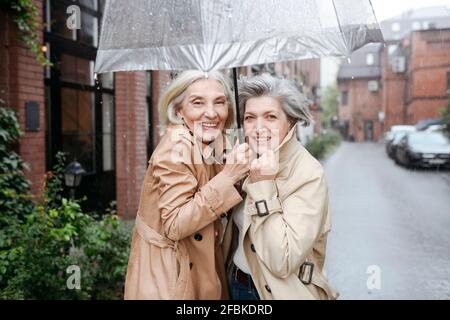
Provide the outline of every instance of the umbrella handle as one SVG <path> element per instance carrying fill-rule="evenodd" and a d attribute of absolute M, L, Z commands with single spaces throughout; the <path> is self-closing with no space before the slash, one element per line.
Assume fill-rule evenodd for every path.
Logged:
<path fill-rule="evenodd" d="M 237 73 L 237 69 L 236 67 L 232 69 L 233 73 L 234 94 L 235 96 L 236 117 L 238 133 L 238 139 L 240 144 L 244 143 L 244 138 L 241 126 L 241 120 L 239 106 L 239 96 L 238 92 Z"/>

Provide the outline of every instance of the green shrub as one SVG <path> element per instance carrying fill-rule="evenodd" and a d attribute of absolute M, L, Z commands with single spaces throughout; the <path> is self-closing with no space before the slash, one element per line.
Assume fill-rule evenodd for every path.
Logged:
<path fill-rule="evenodd" d="M 325 156 L 332 148 L 340 143 L 341 139 L 339 134 L 333 131 L 328 131 L 327 133 L 320 135 L 314 137 L 306 143 L 305 148 L 317 159 L 323 159 Z"/>
<path fill-rule="evenodd" d="M 5 174 L 0 177 L 0 299 L 123 299 L 123 288 L 131 238 L 131 224 L 122 222 L 115 213 L 114 205 L 104 214 L 83 214 L 80 204 L 82 200 L 67 199 L 62 196 L 62 184 L 65 158 L 62 153 L 57 155 L 58 162 L 53 171 L 46 174 L 42 203 L 34 204 L 30 201 L 29 186 L 20 169 L 22 163 L 19 157 L 15 154 L 16 163 L 12 163 L 7 144 L 2 143 L 0 150 L 0 170 Z M 11 141 L 17 138 L 20 132 L 15 118 L 11 112 L 5 109 L 0 109 L 2 115 L 0 137 L 4 141 Z M 70 266 L 76 266 L 80 272 L 80 289 L 69 289 L 71 277 Z"/>
<path fill-rule="evenodd" d="M 445 126 L 445 133 L 450 139 L 450 97 L 449 97 L 447 106 L 440 109 L 440 113 L 443 123 Z"/>
<path fill-rule="evenodd" d="M 27 169 L 26 165 L 13 150 L 21 133 L 17 118 L 13 111 L 0 106 L 0 290 L 5 287 L 6 279 L 13 277 L 15 265 L 21 254 L 21 249 L 15 245 L 21 239 L 21 226 L 26 221 L 26 216 L 34 210 L 33 204 L 29 192 L 30 182 L 23 176 L 23 170 Z"/>

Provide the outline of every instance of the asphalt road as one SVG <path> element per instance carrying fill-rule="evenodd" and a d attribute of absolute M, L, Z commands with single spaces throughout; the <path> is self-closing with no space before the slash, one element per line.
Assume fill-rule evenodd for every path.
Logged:
<path fill-rule="evenodd" d="M 383 143 L 352 143 L 344 142 L 338 148 L 324 163 L 329 185 L 332 214 L 332 229 L 328 240 L 326 268 L 330 282 L 340 293 L 340 299 L 450 299 L 450 171 L 412 170 L 395 165 L 386 155 Z"/>

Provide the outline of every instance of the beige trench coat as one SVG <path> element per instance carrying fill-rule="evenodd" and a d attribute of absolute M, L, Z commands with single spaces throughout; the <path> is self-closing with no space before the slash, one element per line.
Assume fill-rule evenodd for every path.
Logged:
<path fill-rule="evenodd" d="M 243 200 L 230 180 L 225 177 L 214 177 L 219 169 L 205 163 L 204 158 L 210 156 L 208 149 L 204 150 L 184 126 L 170 126 L 153 154 L 148 167 L 141 191 L 139 208 L 135 224 L 125 283 L 125 299 L 227 299 L 227 293 L 223 255 L 220 240 L 223 230 L 221 219 L 228 210 Z"/>
<path fill-rule="evenodd" d="M 294 127 L 288 134 L 279 148 L 279 170 L 275 180 L 267 180 L 254 183 L 244 182 L 243 189 L 247 194 L 244 209 L 243 235 L 244 250 L 256 288 L 261 299 L 335 299 L 338 295 L 328 283 L 323 271 L 326 247 L 327 234 L 330 230 L 330 214 L 328 204 L 328 194 L 326 181 L 322 167 L 297 140 Z M 230 217 L 226 230 L 223 243 L 225 257 L 231 262 L 233 257 L 234 248 L 230 248 L 233 236 L 232 217 Z M 300 268 L 305 261 L 313 263 L 312 283 L 306 284 L 300 281 L 299 276 Z M 269 213 L 265 216 L 258 216 L 254 202 L 266 200 Z M 309 280 L 306 272 L 304 280 Z"/>

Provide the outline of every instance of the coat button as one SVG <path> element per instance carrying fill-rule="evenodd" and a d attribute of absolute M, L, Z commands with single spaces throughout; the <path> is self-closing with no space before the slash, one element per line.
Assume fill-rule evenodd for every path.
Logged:
<path fill-rule="evenodd" d="M 250 246 L 252 251 L 255 252 L 256 252 L 255 248 L 253 244 L 250 245 L 252 246 Z"/>
<path fill-rule="evenodd" d="M 270 293 L 271 293 L 271 290 L 269 286 L 267 285 L 265 285 L 265 289 Z"/>
<path fill-rule="evenodd" d="M 200 233 L 198 233 L 194 235 L 194 239 L 197 241 L 201 241 L 203 237 L 202 236 Z"/>
<path fill-rule="evenodd" d="M 189 264 L 189 268 L 192 269 L 193 265 L 193 263 L 191 261 Z"/>

